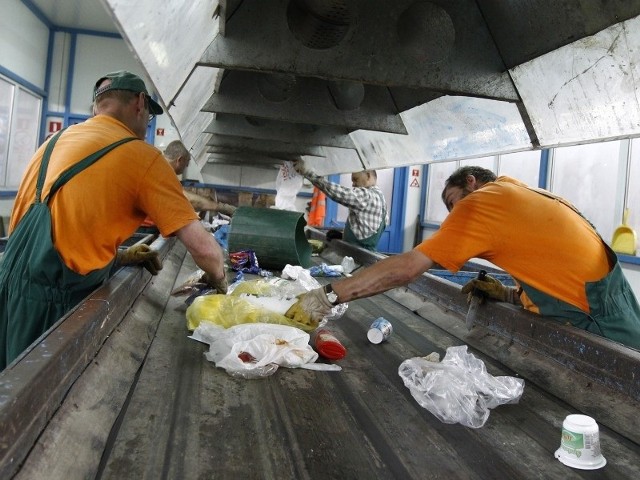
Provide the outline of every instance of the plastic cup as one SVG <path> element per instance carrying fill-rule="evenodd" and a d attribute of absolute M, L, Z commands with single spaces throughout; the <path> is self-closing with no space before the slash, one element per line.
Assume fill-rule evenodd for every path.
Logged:
<path fill-rule="evenodd" d="M 573 414 L 567 416 L 563 422 L 560 448 L 557 449 L 554 456 L 563 464 L 573 468 L 588 470 L 592 470 L 601 468 L 606 465 L 606 460 L 602 455 L 600 450 L 599 431 L 598 425 L 594 419 L 588 416 L 579 414 Z"/>
<path fill-rule="evenodd" d="M 381 343 L 389 338 L 393 330 L 391 323 L 383 317 L 378 317 L 372 324 L 369 329 L 367 333 L 367 337 L 371 343 L 377 344 Z"/>

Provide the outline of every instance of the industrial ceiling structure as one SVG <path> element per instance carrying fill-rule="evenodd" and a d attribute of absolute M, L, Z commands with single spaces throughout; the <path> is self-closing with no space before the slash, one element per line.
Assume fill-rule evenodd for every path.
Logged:
<path fill-rule="evenodd" d="M 344 173 L 369 168 L 387 168 L 629 137 L 640 135 L 640 0 L 547 0 L 525 1 L 481 0 L 204 0 L 188 2 L 180 0 L 101 0 L 126 42 L 140 60 L 185 144 L 190 147 L 202 172 L 216 164 L 266 164 L 301 158 L 313 163 L 319 174 Z"/>

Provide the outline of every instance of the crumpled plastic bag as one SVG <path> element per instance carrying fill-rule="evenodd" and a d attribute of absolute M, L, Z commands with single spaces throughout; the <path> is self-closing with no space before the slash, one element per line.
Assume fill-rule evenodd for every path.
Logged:
<path fill-rule="evenodd" d="M 204 355 L 208 360 L 214 362 L 218 368 L 224 368 L 231 376 L 249 379 L 270 376 L 281 366 L 291 368 L 306 368 L 316 370 L 337 371 L 342 370 L 340 366 L 327 364 L 314 364 L 319 355 L 309 345 L 309 334 L 290 326 L 266 324 L 246 324 L 234 326 L 227 329 L 208 323 L 203 323 L 194 332 L 192 338 L 209 344 L 210 350 Z"/>
<path fill-rule="evenodd" d="M 470 428 L 480 428 L 485 424 L 489 416 L 489 410 L 499 405 L 509 403 L 518 403 L 524 388 L 524 380 L 507 376 L 494 377 L 487 372 L 483 362 L 467 351 L 467 346 L 449 347 L 442 362 L 435 362 L 419 357 L 408 359 L 401 363 L 398 373 L 416 401 L 444 423 L 459 423 Z"/>
<path fill-rule="evenodd" d="M 256 305 L 242 295 L 230 295 L 215 294 L 196 297 L 186 311 L 187 327 L 191 331 L 196 329 L 203 321 L 227 328 L 237 325 L 249 323 L 263 323 L 293 326 L 305 331 L 311 331 L 318 327 L 317 323 L 312 322 L 307 324 L 289 318 L 280 313 L 268 309 L 263 305 Z M 293 298 L 290 303 L 293 304 Z"/>
<path fill-rule="evenodd" d="M 284 161 L 279 169 L 276 181 L 276 195 L 274 208 L 282 210 L 297 211 L 297 207 L 295 202 L 298 193 L 301 189 L 303 184 L 303 176 L 297 173 L 291 161 Z"/>

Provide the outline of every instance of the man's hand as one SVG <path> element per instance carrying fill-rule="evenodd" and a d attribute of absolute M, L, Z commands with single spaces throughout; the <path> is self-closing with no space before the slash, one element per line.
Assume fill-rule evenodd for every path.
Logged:
<path fill-rule="evenodd" d="M 139 244 L 128 248 L 123 251 L 119 251 L 117 255 L 117 263 L 122 266 L 131 265 L 141 265 L 149 271 L 152 275 L 156 275 L 162 268 L 162 264 L 157 251 L 153 250 L 146 244 Z"/>
<path fill-rule="evenodd" d="M 301 175 L 304 176 L 315 174 L 314 173 L 312 169 L 307 167 L 304 160 L 297 160 L 293 162 L 293 166 L 296 172 Z"/>
<path fill-rule="evenodd" d="M 299 323 L 312 326 L 317 326 L 322 319 L 331 312 L 333 306 L 328 300 L 323 287 L 320 287 L 305 293 L 298 295 L 298 301 L 290 307 L 285 316 L 294 320 Z"/>
<path fill-rule="evenodd" d="M 487 297 L 501 302 L 516 303 L 515 298 L 517 296 L 516 289 L 503 285 L 500 281 L 487 274 L 484 279 L 475 279 L 471 280 L 462 287 L 461 293 L 468 294 L 468 301 L 470 301 L 473 294 L 473 290 L 477 289 L 486 294 Z"/>
<path fill-rule="evenodd" d="M 216 279 L 212 276 L 206 273 L 204 273 L 199 281 L 205 283 L 210 287 L 216 290 L 220 294 L 226 294 L 228 290 L 228 283 L 226 277 L 226 275 L 220 279 Z"/>

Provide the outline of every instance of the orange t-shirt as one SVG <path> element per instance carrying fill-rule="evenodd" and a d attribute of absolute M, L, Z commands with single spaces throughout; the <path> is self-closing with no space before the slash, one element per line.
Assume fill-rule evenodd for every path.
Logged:
<path fill-rule="evenodd" d="M 457 272 L 470 258 L 483 258 L 502 268 L 516 279 L 542 292 L 589 312 L 584 283 L 602 279 L 611 270 L 605 248 L 600 237 L 583 218 L 558 200 L 546 197 L 527 188 L 522 182 L 503 176 L 471 193 L 456 204 L 437 232 L 415 248 L 452 272 Z M 524 298 L 525 308 L 538 312 L 537 308 Z"/>
<path fill-rule="evenodd" d="M 182 191 L 182 187 L 174 172 L 159 150 L 141 140 L 135 140 L 117 147 L 66 183 L 49 203 L 52 219 L 53 243 L 66 265 L 75 272 L 82 274 L 104 267 L 114 258 L 119 245 L 133 234 L 147 215 L 155 222 L 163 236 L 168 236 L 199 218 Z M 52 153 L 43 189 L 42 200 L 46 197 L 53 183 L 65 170 L 90 154 L 122 138 L 136 135 L 123 124 L 110 116 L 100 115 L 68 128 L 57 141 Z M 35 186 L 46 142 L 37 151 L 29 164 L 21 182 L 12 213 L 9 231 L 13 230 L 35 199 Z"/>

